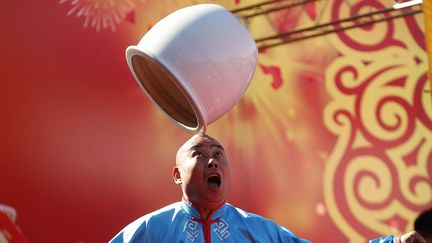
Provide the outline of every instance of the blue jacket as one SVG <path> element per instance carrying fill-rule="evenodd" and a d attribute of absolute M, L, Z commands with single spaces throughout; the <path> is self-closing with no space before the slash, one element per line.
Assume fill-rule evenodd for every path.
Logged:
<path fill-rule="evenodd" d="M 388 236 L 379 238 L 372 240 L 369 241 L 369 243 L 397 243 L 397 240 L 398 238 L 392 235 L 390 235 Z"/>
<path fill-rule="evenodd" d="M 132 242 L 136 243 L 153 242 L 195 242 L 199 243 L 203 242 L 207 243 L 226 242 L 273 242 L 306 243 L 310 241 L 299 238 L 293 233 L 285 228 L 278 225 L 270 220 L 255 214 L 250 213 L 226 203 L 209 215 L 208 220 L 201 220 L 198 211 L 185 201 L 183 200 L 143 216 L 130 224 L 115 236 L 110 242 L 115 243 Z"/>

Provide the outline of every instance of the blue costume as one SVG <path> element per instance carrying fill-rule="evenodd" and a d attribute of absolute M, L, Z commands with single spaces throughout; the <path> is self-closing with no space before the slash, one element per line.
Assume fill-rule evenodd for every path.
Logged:
<path fill-rule="evenodd" d="M 127 226 L 110 241 L 111 243 L 130 242 L 203 242 L 207 243 L 214 242 L 275 242 L 306 243 L 310 241 L 299 238 L 287 229 L 276 224 L 270 220 L 255 214 L 250 213 L 226 203 L 211 213 L 206 220 L 201 219 L 198 211 L 189 203 L 183 200 L 141 217 Z"/>
<path fill-rule="evenodd" d="M 372 240 L 369 241 L 369 243 L 397 243 L 398 238 L 392 235 L 390 235 L 388 236 L 379 238 Z"/>

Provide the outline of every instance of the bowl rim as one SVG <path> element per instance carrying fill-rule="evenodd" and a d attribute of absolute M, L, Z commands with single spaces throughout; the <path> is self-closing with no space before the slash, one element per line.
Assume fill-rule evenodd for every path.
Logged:
<path fill-rule="evenodd" d="M 136 81 L 140 87 L 155 105 L 168 117 L 177 125 L 182 128 L 189 132 L 205 132 L 207 124 L 205 119 L 202 105 L 199 104 L 196 97 L 194 97 L 189 93 L 194 92 L 186 87 L 182 82 L 183 76 L 179 74 L 175 75 L 174 70 L 170 70 L 169 66 L 164 64 L 154 55 L 148 50 L 142 49 L 135 45 L 127 46 L 126 53 L 125 51 L 128 66 L 134 77 Z M 191 127 L 181 123 L 169 115 L 154 99 L 149 93 L 140 81 L 133 67 L 132 60 L 133 56 L 139 56 L 151 61 L 162 70 L 177 87 L 180 90 L 191 106 L 197 121 L 197 127 Z"/>

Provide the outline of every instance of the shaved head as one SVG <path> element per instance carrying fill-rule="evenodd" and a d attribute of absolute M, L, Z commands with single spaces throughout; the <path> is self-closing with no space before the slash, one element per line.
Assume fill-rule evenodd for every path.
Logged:
<path fill-rule="evenodd" d="M 176 166 L 180 165 L 184 160 L 185 152 L 186 152 L 192 149 L 197 146 L 200 146 L 201 142 L 200 144 L 199 140 L 205 140 L 207 139 L 212 140 L 223 149 L 223 148 L 218 141 L 214 138 L 206 134 L 202 133 L 199 133 L 194 135 L 183 144 L 178 150 L 176 156 Z"/>
<path fill-rule="evenodd" d="M 217 207 L 222 204 L 225 200 L 231 184 L 231 174 L 229 161 L 221 144 L 215 139 L 208 135 L 200 133 L 193 136 L 184 143 L 178 150 L 176 156 L 176 165 L 173 169 L 172 174 L 175 183 L 181 185 L 183 193 L 183 197 L 197 207 L 204 209 L 212 209 Z"/>

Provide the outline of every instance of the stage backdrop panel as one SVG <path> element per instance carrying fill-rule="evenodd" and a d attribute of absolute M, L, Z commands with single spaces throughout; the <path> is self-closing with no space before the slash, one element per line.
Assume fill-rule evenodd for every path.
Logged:
<path fill-rule="evenodd" d="M 252 83 L 242 99 L 231 111 L 209 127 L 208 132 L 225 146 L 233 168 L 233 187 L 228 200 L 234 205 L 269 218 L 313 242 L 363 242 L 378 236 L 409 231 L 417 214 L 432 204 L 432 105 L 428 75 L 424 15 L 421 13 L 262 50 Z M 80 1 L 63 0 L 59 1 L 3 1 L 0 5 L 1 56 L 0 87 L 0 202 L 14 207 L 17 212 L 17 223 L 31 242 L 106 242 L 128 223 L 144 214 L 181 199 L 180 189 L 173 182 L 171 176 L 176 150 L 190 135 L 173 124 L 142 92 L 128 69 L 124 54 L 126 47 L 134 44 L 162 17 L 179 8 L 205 1 L 146 0 Z M 254 37 L 286 31 L 320 18 L 337 20 L 354 14 L 343 0 L 313 2 L 304 7 L 284 10 L 254 19 L 247 25 Z M 381 7 L 389 1 L 356 1 L 351 6 L 359 12 Z M 208 1 L 221 4 L 229 9 L 241 8 L 261 1 Z M 322 4 L 328 5 L 321 13 Z"/>

